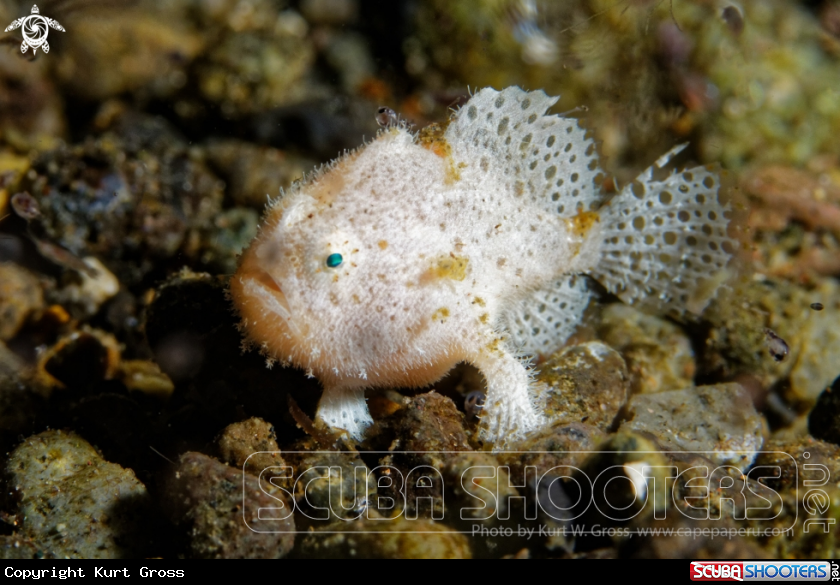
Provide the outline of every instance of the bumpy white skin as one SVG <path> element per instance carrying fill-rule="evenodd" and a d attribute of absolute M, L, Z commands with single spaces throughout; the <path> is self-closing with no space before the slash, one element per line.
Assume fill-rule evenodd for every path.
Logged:
<path fill-rule="evenodd" d="M 487 380 L 487 396 L 481 422 L 485 439 L 500 448 L 544 424 L 525 356 L 552 349 L 571 334 L 590 298 L 584 279 L 576 275 L 589 272 L 624 299 L 688 302 L 694 280 L 724 268 L 730 244 L 713 174 L 699 168 L 659 183 L 643 174 L 634 194 L 630 186 L 603 208 L 596 181 L 599 171 L 594 147 L 574 120 L 544 114 L 557 98 L 509 87 L 501 93 L 488 88 L 477 93 L 456 115 L 442 137 L 422 142 L 404 128 L 390 128 L 361 150 L 344 157 L 270 207 L 258 237 L 244 255 L 230 288 L 247 340 L 259 345 L 267 356 L 303 368 L 320 379 L 325 389 L 316 415 L 327 424 L 360 439 L 370 420 L 362 391 L 373 386 L 423 386 L 435 382 L 459 361 L 473 363 Z M 327 267 L 326 259 L 337 252 L 344 260 L 337 268 Z M 692 214 L 684 222 L 680 211 Z"/>

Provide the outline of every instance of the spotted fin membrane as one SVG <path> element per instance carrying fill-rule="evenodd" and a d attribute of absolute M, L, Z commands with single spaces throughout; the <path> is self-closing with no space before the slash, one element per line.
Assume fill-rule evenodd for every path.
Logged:
<path fill-rule="evenodd" d="M 579 126 L 576 119 L 545 114 L 560 98 L 547 96 L 543 91 L 526 92 L 516 86 L 499 92 L 485 89 L 475 95 L 456 115 L 456 120 L 448 129 L 445 137 L 460 160 L 480 162 L 465 166 L 461 173 L 465 179 L 480 185 L 488 176 L 487 167 L 503 168 L 506 185 L 510 191 L 549 213 L 555 213 L 563 217 L 573 217 L 581 209 L 597 209 L 603 200 L 595 179 L 601 172 L 594 143 Z"/>
<path fill-rule="evenodd" d="M 720 181 L 716 174 L 702 167 L 672 173 L 662 181 L 653 180 L 653 165 L 624 188 L 601 212 L 603 227 L 603 258 L 591 274 L 628 304 L 640 304 L 656 309 L 674 309 L 681 311 L 692 306 L 691 294 L 723 271 L 737 245 L 726 233 L 730 212 L 719 200 Z M 654 166 L 662 168 L 687 145 L 680 145 L 659 159 Z"/>
<path fill-rule="evenodd" d="M 535 291 L 524 303 L 507 311 L 502 318 L 502 324 L 508 335 L 512 348 L 520 354 L 529 355 L 545 354 L 555 349 L 574 333 L 590 300 L 590 291 L 585 276 L 574 275 L 557 280 L 548 289 Z"/>
<path fill-rule="evenodd" d="M 507 189 L 533 209 L 565 218 L 572 218 L 582 210 L 598 209 L 603 200 L 597 178 L 602 175 L 594 143 L 576 119 L 546 114 L 547 110 L 557 102 L 558 98 L 548 96 L 542 91 L 526 92 L 516 86 L 499 91 L 485 89 L 475 95 L 456 116 L 456 122 L 449 127 L 446 138 L 461 159 L 480 162 L 468 166 L 462 171 L 464 178 L 479 185 L 488 177 L 487 169 L 490 165 L 503 169 Z M 585 277 L 569 274 L 530 294 L 528 298 L 507 310 L 500 321 L 513 349 L 524 356 L 546 353 L 556 348 L 572 334 L 590 300 L 590 293 Z"/>

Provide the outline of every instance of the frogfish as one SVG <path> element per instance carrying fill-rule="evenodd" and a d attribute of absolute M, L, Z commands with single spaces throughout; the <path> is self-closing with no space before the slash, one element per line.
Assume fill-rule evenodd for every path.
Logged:
<path fill-rule="evenodd" d="M 296 366 L 319 379 L 323 388 L 315 419 L 358 440 L 372 422 L 364 396 L 367 387 L 428 387 L 461 361 L 474 365 L 486 380 L 486 398 L 480 417 L 481 439 L 499 449 L 546 425 L 530 358 L 557 348 L 574 332 L 592 295 L 591 278 L 626 302 L 679 310 L 696 309 L 698 290 L 710 297 L 733 252 L 735 243 L 727 234 L 730 212 L 719 196 L 720 180 L 714 171 L 701 166 L 655 179 L 653 165 L 609 199 L 600 190 L 603 179 L 594 143 L 577 120 L 547 113 L 558 98 L 510 87 L 499 92 L 488 87 L 477 92 L 443 124 L 415 132 L 400 123 L 382 130 L 370 143 L 331 162 L 269 204 L 257 236 L 242 255 L 229 287 L 246 345 L 258 347 L 270 362 Z M 661 169 L 683 144 L 655 162 Z"/>

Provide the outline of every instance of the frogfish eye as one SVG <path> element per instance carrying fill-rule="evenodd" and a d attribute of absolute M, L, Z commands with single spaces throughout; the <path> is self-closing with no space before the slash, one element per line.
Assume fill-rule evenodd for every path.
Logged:
<path fill-rule="evenodd" d="M 331 268 L 335 268 L 342 264 L 343 260 L 342 255 L 337 253 L 333 253 L 327 257 L 326 261 L 326 265 Z"/>

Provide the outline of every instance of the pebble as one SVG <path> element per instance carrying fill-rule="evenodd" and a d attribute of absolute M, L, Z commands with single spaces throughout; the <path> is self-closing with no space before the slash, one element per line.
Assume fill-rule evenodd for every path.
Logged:
<path fill-rule="evenodd" d="M 54 386 L 71 389 L 75 391 L 87 390 L 104 380 L 111 380 L 117 376 L 120 363 L 120 344 L 112 334 L 85 325 L 78 330 L 59 338 L 55 343 L 40 354 L 38 362 L 38 374 L 47 386 Z"/>
<path fill-rule="evenodd" d="M 538 478 L 556 466 L 579 466 L 589 453 L 595 450 L 606 436 L 604 432 L 593 426 L 582 423 L 567 423 L 559 422 L 531 435 L 523 442 L 513 446 L 512 452 L 501 452 L 496 455 L 500 463 L 510 466 L 510 476 L 522 479 L 526 466 L 536 466 Z"/>
<path fill-rule="evenodd" d="M 367 506 L 367 502 L 376 501 L 377 486 L 375 477 L 357 452 L 331 451 L 319 451 L 308 442 L 306 452 L 294 453 L 290 450 L 285 457 L 295 469 L 294 495 L 298 508 L 305 515 L 299 519 L 303 523 L 307 517 L 313 519 L 315 526 L 323 526 L 325 520 L 352 520 L 358 518 Z M 283 487 L 293 488 L 288 481 Z"/>
<path fill-rule="evenodd" d="M 718 465 L 733 465 L 744 471 L 749 467 L 763 443 L 764 420 L 756 411 L 748 393 L 739 384 L 729 383 L 709 386 L 692 387 L 688 389 L 633 396 L 628 405 L 629 420 L 621 425 L 620 430 L 650 433 L 664 449 L 701 452 Z"/>
<path fill-rule="evenodd" d="M 797 342 L 785 337 L 792 349 L 791 356 L 790 388 L 792 397 L 804 403 L 803 407 L 813 405 L 825 388 L 831 385 L 838 374 L 837 364 L 840 363 L 840 308 L 833 303 L 826 306 L 818 315 L 804 308 L 803 315 L 797 315 L 795 333 Z M 840 287 L 830 279 L 822 282 L 815 292 L 823 299 L 835 299 L 840 295 Z M 799 352 L 792 351 L 798 346 Z"/>
<path fill-rule="evenodd" d="M 280 454 L 280 449 L 277 443 L 273 425 L 260 418 L 255 417 L 244 421 L 232 424 L 225 428 L 218 441 L 218 446 L 222 461 L 233 467 L 241 469 L 258 477 L 265 468 L 287 465 Z"/>
<path fill-rule="evenodd" d="M 774 558 L 822 558 L 836 550 L 838 545 L 838 531 L 833 529 L 840 514 L 840 487 L 837 482 L 840 472 L 840 447 L 835 444 L 818 440 L 807 436 L 791 440 L 769 441 L 756 461 L 756 471 L 761 470 L 766 477 L 761 482 L 779 495 L 767 498 L 777 502 L 781 498 L 782 506 L 777 506 L 779 513 L 772 521 L 774 526 L 793 526 L 794 530 L 789 533 L 781 533 L 762 540 L 761 547 Z M 835 522 L 831 529 L 825 531 L 819 522 L 822 517 Z M 754 525 L 761 529 L 767 525 L 767 521 L 755 521 Z M 812 524 L 808 532 L 804 531 L 803 520 Z M 766 506 L 766 502 L 756 504 Z"/>
<path fill-rule="evenodd" d="M 148 498 L 145 486 L 137 480 L 133 471 L 105 461 L 91 445 L 76 434 L 52 430 L 28 438 L 10 455 L 6 470 L 10 478 L 10 485 L 18 500 L 17 516 L 23 519 L 20 535 L 36 543 L 45 556 L 53 558 L 97 559 L 142 557 L 150 538 L 143 530 L 148 514 Z"/>
<path fill-rule="evenodd" d="M 10 340 L 17 334 L 29 318 L 44 308 L 44 300 L 41 284 L 36 276 L 23 268 L 11 263 L 0 263 L 0 340 Z"/>
<path fill-rule="evenodd" d="M 520 495 L 512 484 L 522 483 L 510 480 L 503 469 L 493 483 L 498 486 L 497 499 L 487 502 L 488 509 L 474 509 L 476 500 L 484 488 L 474 484 L 471 479 L 482 475 L 482 469 L 499 467 L 499 461 L 489 453 L 474 450 L 464 426 L 464 416 L 450 399 L 434 391 L 405 399 L 403 407 L 382 423 L 383 431 L 378 439 L 394 453 L 381 459 L 380 464 L 395 466 L 405 478 L 419 466 L 429 466 L 439 471 L 445 486 L 459 486 L 459 489 L 448 491 L 449 499 L 444 498 L 445 510 L 441 505 L 441 499 L 426 500 L 422 489 L 408 481 L 404 492 L 406 501 L 411 505 L 417 503 L 420 510 L 411 508 L 410 513 L 425 517 L 439 518 L 443 515 L 452 522 L 468 521 L 471 515 L 491 516 L 495 519 L 487 522 L 488 527 L 495 522 L 496 505 L 501 511 L 507 508 L 509 498 Z M 459 512 L 463 507 L 466 517 L 462 518 Z M 469 530 L 469 525 L 463 525 L 463 530 Z"/>
<path fill-rule="evenodd" d="M 293 547 L 295 538 L 294 513 L 283 519 L 282 515 L 292 503 L 281 491 L 251 475 L 226 465 L 201 453 L 189 452 L 181 456 L 179 467 L 170 477 L 165 497 L 171 509 L 170 513 L 176 524 L 188 525 L 189 549 L 192 557 L 225 559 L 248 558 L 276 559 L 284 557 Z M 271 520 L 270 525 L 266 520 L 266 512 L 282 514 Z"/>
<path fill-rule="evenodd" d="M 695 359 L 690 340 L 680 327 L 662 318 L 646 314 L 625 304 L 615 303 L 604 308 L 596 332 L 602 341 L 619 352 L 627 363 L 632 394 L 655 392 L 679 389 L 691 385 L 696 369 Z"/>
<path fill-rule="evenodd" d="M 61 303 L 78 307 L 82 310 L 85 316 L 93 316 L 105 302 L 112 298 L 119 292 L 120 284 L 116 276 L 112 273 L 96 258 L 92 256 L 88 256 L 80 260 L 90 270 L 86 271 L 82 270 L 77 272 L 79 281 L 72 283 L 57 292 L 57 298 Z"/>
<path fill-rule="evenodd" d="M 539 397 L 545 401 L 545 414 L 552 422 L 585 423 L 604 431 L 608 430 L 629 397 L 629 377 L 624 361 L 618 352 L 601 342 L 590 342 L 562 349 L 538 367 L 537 380 L 547 385 Z"/>

